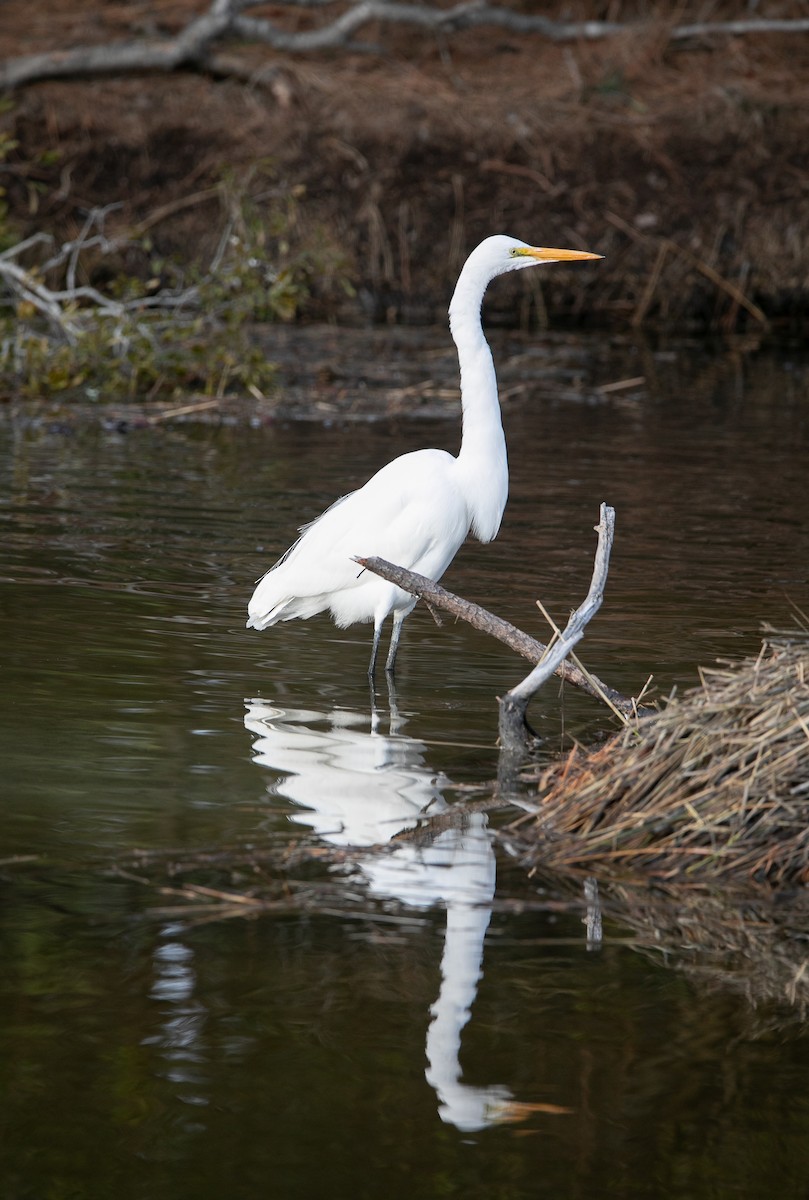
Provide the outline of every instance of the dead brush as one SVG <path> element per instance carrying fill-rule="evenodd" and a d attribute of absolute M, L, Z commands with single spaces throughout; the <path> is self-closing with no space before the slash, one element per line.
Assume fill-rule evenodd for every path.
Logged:
<path fill-rule="evenodd" d="M 529 824 L 524 817 L 502 832 L 511 849 L 528 865 L 649 876 L 667 880 L 738 883 L 746 879 L 778 886 L 809 883 L 809 628 L 782 634 L 768 628 L 759 657 L 703 673 L 700 685 L 619 733 L 597 751 L 575 750 L 539 777 L 539 810 Z"/>

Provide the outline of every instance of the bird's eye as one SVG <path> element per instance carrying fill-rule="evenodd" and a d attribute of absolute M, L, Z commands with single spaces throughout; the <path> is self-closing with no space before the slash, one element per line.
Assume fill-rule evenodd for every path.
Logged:
<path fill-rule="evenodd" d="M 510 256 L 512 257 L 516 257 L 518 253 L 518 251 L 516 247 L 512 247 L 509 252 Z"/>

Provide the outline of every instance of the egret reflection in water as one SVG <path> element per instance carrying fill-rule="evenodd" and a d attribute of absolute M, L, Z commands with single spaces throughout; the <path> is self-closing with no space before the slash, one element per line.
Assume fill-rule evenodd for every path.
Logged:
<path fill-rule="evenodd" d="M 278 774 L 270 790 L 301 807 L 290 819 L 305 825 L 330 844 L 368 849 L 356 857 L 356 867 L 372 896 L 392 898 L 412 908 L 445 907 L 446 923 L 439 995 L 430 1010 L 432 1019 L 426 1034 L 426 1079 L 438 1096 L 440 1119 L 467 1133 L 510 1118 L 510 1093 L 504 1086 L 472 1087 L 461 1083 L 460 1051 L 462 1031 L 468 1022 L 482 972 L 483 949 L 495 890 L 495 856 L 484 813 L 465 813 L 456 821 L 441 789 L 449 783 L 426 765 L 424 744 L 399 732 L 404 722 L 392 713 L 390 734 L 380 732 L 378 722 L 360 714 L 337 710 L 329 713 L 282 707 L 257 700 L 248 701 L 245 725 L 254 736 L 254 761 Z M 386 846 L 397 834 L 416 828 L 423 817 L 441 814 L 446 820 L 440 831 Z"/>

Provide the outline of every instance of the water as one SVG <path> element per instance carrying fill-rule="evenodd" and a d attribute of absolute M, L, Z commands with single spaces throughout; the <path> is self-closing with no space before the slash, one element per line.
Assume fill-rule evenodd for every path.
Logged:
<path fill-rule="evenodd" d="M 806 1026 L 784 983 L 767 992 L 770 959 L 761 959 L 648 952 L 655 938 L 606 907 L 605 943 L 587 948 L 584 901 L 562 881 L 526 879 L 495 850 L 485 810 L 453 822 L 454 786 L 489 780 L 496 772 L 496 697 L 526 670 L 509 652 L 468 629 L 414 613 L 404 630 L 395 703 L 382 688 L 372 715 L 365 674 L 370 630 L 337 631 L 323 618 L 258 635 L 244 630 L 244 604 L 253 580 L 285 547 L 296 527 L 395 454 L 424 445 L 457 446 L 456 416 L 246 425 L 192 422 L 128 428 L 17 413 L 0 427 L 1 510 L 0 877 L 1 1194 L 11 1200 L 47 1197 L 468 1197 L 804 1197 L 809 1190 Z M 513 490 L 501 536 L 491 547 L 466 546 L 445 583 L 541 637 L 536 595 L 561 621 L 587 590 L 600 500 L 616 506 L 619 526 L 605 604 L 582 646 L 583 660 L 614 688 L 637 692 L 651 672 L 661 693 L 696 682 L 698 665 L 756 651 L 760 621 L 789 624 L 795 604 L 809 612 L 809 530 L 806 471 L 809 442 L 809 361 L 799 353 L 649 347 L 599 340 L 503 338 L 500 348 Z M 261 853 L 308 834 L 322 847 L 326 865 L 290 870 L 285 886 L 312 886 L 309 905 L 279 896 L 276 910 L 248 918 L 176 895 L 188 878 L 243 893 L 274 876 Z M 606 724 L 594 702 L 549 688 L 531 712 L 551 751 Z M 394 374 L 406 386 L 430 346 L 404 347 Z M 374 358 L 372 377 L 393 350 L 376 334 L 350 361 Z M 447 822 L 432 843 L 417 838 L 418 815 L 426 810 Z M 185 875 L 183 867 L 198 851 L 221 856 L 208 876 Z M 602 386 L 641 376 L 645 384 L 604 391 Z M 390 854 L 369 847 L 396 836 Z"/>

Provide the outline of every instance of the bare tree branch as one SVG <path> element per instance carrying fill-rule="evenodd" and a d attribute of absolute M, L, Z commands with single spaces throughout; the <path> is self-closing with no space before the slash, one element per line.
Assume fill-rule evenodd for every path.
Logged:
<path fill-rule="evenodd" d="M 485 609 L 448 591 L 433 581 L 419 574 L 394 565 L 379 557 L 356 558 L 360 565 L 408 592 L 421 598 L 430 606 L 445 611 L 502 642 L 523 657 L 536 664 L 540 664 L 548 653 L 548 646 Z M 633 716 L 637 715 L 637 705 L 634 699 L 625 696 L 606 685 L 592 673 L 588 675 L 579 667 L 560 660 L 554 666 L 551 672 L 591 696 L 605 701 L 624 715 Z M 606 549 L 605 574 L 612 540 L 613 511 L 603 504 L 600 528 L 605 527 Z M 582 626 L 588 621 L 601 602 L 601 596 L 594 597 L 593 584 L 587 600 L 570 621 L 583 612 L 587 614 Z M 605 518 L 604 512 L 612 514 L 612 518 Z M 561 659 L 570 651 L 569 645 Z"/>
<path fill-rule="evenodd" d="M 76 278 L 80 253 L 97 246 L 105 253 L 124 244 L 126 239 L 109 239 L 104 232 L 104 222 L 107 214 L 116 204 L 90 210 L 77 238 L 64 243 L 43 263 L 28 270 L 16 261 L 21 255 L 39 245 L 53 247 L 53 240 L 49 235 L 37 233 L 0 253 L 0 305 L 4 302 L 4 289 L 12 303 L 27 303 L 46 319 L 62 338 L 70 344 L 75 344 L 82 330 L 82 319 L 77 307 L 79 301 L 87 301 L 92 306 L 90 317 L 119 319 L 128 313 L 150 308 L 178 308 L 192 305 L 198 300 L 198 288 L 194 286 L 176 291 L 166 290 L 150 296 L 139 296 L 125 300 L 118 300 L 105 295 L 90 285 L 77 285 Z M 64 268 L 64 285 L 56 290 L 45 283 L 44 278 Z"/>
<path fill-rule="evenodd" d="M 467 622 L 475 628 L 496 638 L 530 661 L 538 662 L 547 650 L 547 646 L 489 611 L 445 589 L 439 584 L 420 574 L 395 565 L 377 556 L 355 559 L 360 565 L 408 592 L 425 600 L 429 607 L 435 607 Z"/>
<path fill-rule="evenodd" d="M 446 10 L 388 0 L 360 0 L 330 24 L 315 30 L 289 33 L 280 30 L 268 20 L 239 17 L 234 21 L 234 29 L 243 36 L 267 42 L 275 48 L 290 51 L 303 52 L 343 46 L 350 35 L 363 26 L 375 20 L 449 31 L 476 26 L 494 26 L 517 32 L 535 33 L 554 41 L 581 39 L 592 40 L 622 31 L 624 27 L 608 22 L 593 21 L 577 23 L 562 23 L 540 16 L 531 16 L 481 4 L 474 0 L 468 0 Z"/>
<path fill-rule="evenodd" d="M 0 87 L 10 89 L 32 82 L 50 78 L 149 71 L 169 72 L 186 65 L 204 66 L 209 44 L 231 31 L 235 14 L 235 0 L 213 0 L 208 11 L 191 22 L 175 38 L 162 40 L 141 40 L 109 43 L 105 45 L 78 47 L 70 50 L 49 52 L 12 59 L 0 67 Z"/>
<path fill-rule="evenodd" d="M 558 673 L 564 661 L 583 636 L 586 626 L 601 606 L 608 573 L 610 555 L 614 538 L 615 510 L 602 502 L 600 509 L 600 519 L 597 527 L 598 541 L 592 578 L 587 597 L 580 607 L 574 611 L 559 639 L 549 647 L 546 655 L 527 676 L 501 699 L 499 728 L 501 746 L 507 754 L 524 749 L 529 731 L 525 719 L 528 702 L 553 673 Z"/>
<path fill-rule="evenodd" d="M 19 301 L 26 302 L 47 319 L 67 341 L 74 342 L 78 328 L 65 312 L 62 306 L 50 290 L 40 283 L 28 272 L 10 259 L 7 254 L 0 261 L 0 280 Z"/>
<path fill-rule="evenodd" d="M 785 19 L 752 19 L 717 22 L 701 22 L 677 26 L 670 32 L 670 40 L 685 40 L 691 38 L 710 36 L 742 36 L 750 34 L 777 33 L 785 33 L 792 34 L 809 32 L 809 18 Z"/>
<path fill-rule="evenodd" d="M 242 15 L 256 0 L 213 0 L 207 12 L 192 21 L 175 38 L 134 40 L 22 56 L 0 65 L 0 88 L 12 89 L 38 80 L 136 72 L 169 72 L 182 67 L 242 74 L 238 64 L 212 55 L 212 44 L 229 35 L 260 42 L 292 54 L 339 48 L 374 49 L 370 44 L 354 45 L 349 39 L 359 29 L 374 21 L 418 26 L 429 30 L 449 32 L 472 27 L 499 28 L 512 33 L 538 35 L 556 43 L 598 40 L 644 29 L 644 25 L 605 21 L 566 22 L 470 0 L 463 0 L 446 11 L 400 0 L 359 0 L 331 21 L 311 30 L 286 31 L 267 19 Z M 702 37 L 758 35 L 772 33 L 809 33 L 809 19 L 751 19 L 720 22 L 701 22 L 672 26 L 667 32 L 668 40 L 676 42 Z M 331 0 L 286 0 L 287 7 L 326 8 Z"/>

